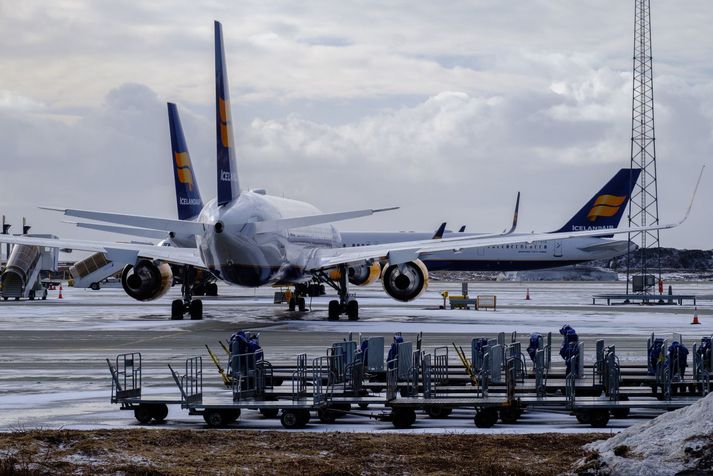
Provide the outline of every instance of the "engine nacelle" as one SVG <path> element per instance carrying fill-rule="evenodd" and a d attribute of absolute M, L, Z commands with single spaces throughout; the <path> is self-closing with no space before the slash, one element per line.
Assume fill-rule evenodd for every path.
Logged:
<path fill-rule="evenodd" d="M 370 263 L 365 261 L 362 263 L 349 266 L 348 271 L 348 279 L 351 284 L 358 286 L 366 286 L 376 281 L 381 276 L 381 266 L 379 262 L 374 262 Z"/>
<path fill-rule="evenodd" d="M 381 277 L 383 287 L 386 293 L 393 298 L 399 301 L 405 302 L 413 300 L 419 296 L 426 290 L 428 283 L 428 270 L 422 261 L 418 259 L 401 265 L 392 265 L 390 264 L 385 267 Z"/>
<path fill-rule="evenodd" d="M 169 265 L 165 263 L 156 264 L 149 260 L 139 260 L 136 265 L 127 265 L 122 272 L 121 282 L 124 290 L 131 297 L 140 301 L 148 301 L 156 299 L 164 295 L 173 284 L 173 274 Z"/>

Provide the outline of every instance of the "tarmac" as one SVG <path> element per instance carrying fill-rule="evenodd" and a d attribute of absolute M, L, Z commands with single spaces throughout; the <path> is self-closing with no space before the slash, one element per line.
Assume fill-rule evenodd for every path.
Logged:
<path fill-rule="evenodd" d="M 687 346 L 713 332 L 713 303 L 706 298 L 713 295 L 713 282 L 673 284 L 677 292 L 701 295 L 698 311 L 702 325 L 690 326 L 694 310 L 689 306 L 590 305 L 592 293 L 621 292 L 624 283 L 471 283 L 471 294 L 498 295 L 497 311 L 439 309 L 442 289 L 459 295 L 460 283 L 434 283 L 422 297 L 411 303 L 398 303 L 385 296 L 379 284 L 356 290 L 360 305 L 360 321 L 326 321 L 327 296 L 307 301 L 312 310 L 304 313 L 286 311 L 286 306 L 273 304 L 273 289 L 252 290 L 221 286 L 219 297 L 204 299 L 205 318 L 200 321 L 169 321 L 170 301 L 179 295 L 176 287 L 160 300 L 145 303 L 132 300 L 119 288 L 96 291 L 64 287 L 61 301 L 53 290 L 47 301 L 0 301 L 0 410 L 0 432 L 21 428 L 119 428 L 135 426 L 132 415 L 109 404 L 110 382 L 106 359 L 125 352 L 141 352 L 144 360 L 144 388 L 148 391 L 177 393 L 165 363 L 180 363 L 190 355 L 204 355 L 207 388 L 220 386 L 219 376 L 210 365 L 204 345 L 220 350 L 218 343 L 240 329 L 259 331 L 266 358 L 274 364 L 289 364 L 303 351 L 311 357 L 322 356 L 331 344 L 347 338 L 348 334 L 385 335 L 387 346 L 394 332 L 402 332 L 407 340 L 422 331 L 424 349 L 457 344 L 469 350 L 472 337 L 493 336 L 499 332 L 517 331 L 525 343 L 530 332 L 553 332 L 553 343 L 559 344 L 558 329 L 567 322 L 578 330 L 590 361 L 596 338 L 604 338 L 606 345 L 614 344 L 623 363 L 644 363 L 646 339 L 651 332 L 667 337 L 680 332 Z M 500 432 L 557 431 L 590 431 L 572 422 L 572 416 L 541 414 L 529 416 L 524 425 L 498 425 Z M 475 431 L 470 415 L 448 421 L 430 421 L 412 431 Z M 393 429 L 389 423 L 373 424 L 355 418 L 339 430 L 376 431 Z M 176 408 L 168 416 L 180 427 L 203 424 L 201 417 L 189 417 Z M 251 428 L 280 428 L 245 416 L 240 426 Z M 634 415 L 632 419 L 611 421 L 615 431 L 646 415 Z M 531 300 L 524 299 L 528 287 Z"/>

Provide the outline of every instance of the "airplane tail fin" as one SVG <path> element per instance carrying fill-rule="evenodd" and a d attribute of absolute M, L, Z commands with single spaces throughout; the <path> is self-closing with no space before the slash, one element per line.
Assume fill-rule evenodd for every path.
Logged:
<path fill-rule="evenodd" d="M 235 154 L 235 148 L 231 116 L 231 110 L 229 96 L 229 89 L 223 44 L 222 24 L 216 20 L 214 24 L 215 42 L 216 119 L 217 157 L 217 204 L 221 205 L 231 202 L 239 196 L 240 190 Z"/>
<path fill-rule="evenodd" d="M 613 228 L 617 228 L 625 211 L 633 189 L 639 177 L 641 169 L 622 169 L 596 194 L 561 228 L 554 233 Z"/>
<path fill-rule="evenodd" d="M 197 217 L 200 213 L 203 207 L 203 203 L 191 162 L 190 157 L 176 105 L 172 103 L 168 103 L 168 113 L 172 152 L 175 185 L 178 217 L 181 220 L 189 220 Z"/>

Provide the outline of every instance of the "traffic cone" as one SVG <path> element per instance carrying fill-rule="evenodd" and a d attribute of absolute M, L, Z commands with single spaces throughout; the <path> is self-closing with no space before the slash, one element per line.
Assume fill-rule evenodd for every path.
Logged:
<path fill-rule="evenodd" d="M 62 291 L 63 289 L 61 284 L 59 287 L 59 292 L 58 299 L 63 299 Z"/>
<path fill-rule="evenodd" d="M 531 299 L 530 297 L 529 288 L 526 288 L 526 295 L 525 300 L 529 300 Z"/>
<path fill-rule="evenodd" d="M 694 309 L 694 314 L 693 319 L 691 323 L 691 325 L 699 325 L 701 324 L 699 320 L 697 309 L 697 306 L 695 306 Z"/>

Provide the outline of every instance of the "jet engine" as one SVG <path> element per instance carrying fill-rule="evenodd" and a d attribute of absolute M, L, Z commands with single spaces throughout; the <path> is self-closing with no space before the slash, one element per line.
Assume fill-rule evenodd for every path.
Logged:
<path fill-rule="evenodd" d="M 368 285 L 376 281 L 379 277 L 381 273 L 381 265 L 377 262 L 369 263 L 367 260 L 362 263 L 349 266 L 348 271 L 348 278 L 350 283 L 357 286 L 363 286 Z"/>
<path fill-rule="evenodd" d="M 405 302 L 410 301 L 416 298 L 427 288 L 428 282 L 428 271 L 422 260 L 417 260 L 398 265 L 388 265 L 385 267 L 381 277 L 383 287 L 386 293 L 393 298 L 399 301 Z"/>
<path fill-rule="evenodd" d="M 173 274 L 168 263 L 155 263 L 149 260 L 143 259 L 137 262 L 136 265 L 127 265 L 122 272 L 121 282 L 124 290 L 131 297 L 140 301 L 148 301 L 156 299 L 162 296 L 166 293 L 173 283 Z"/>

